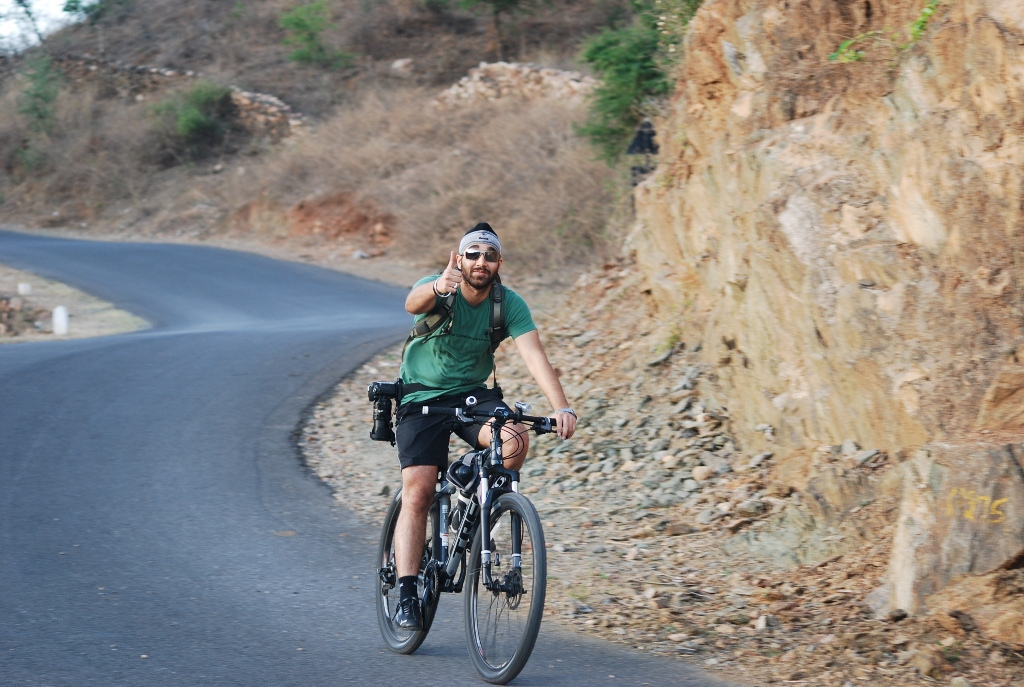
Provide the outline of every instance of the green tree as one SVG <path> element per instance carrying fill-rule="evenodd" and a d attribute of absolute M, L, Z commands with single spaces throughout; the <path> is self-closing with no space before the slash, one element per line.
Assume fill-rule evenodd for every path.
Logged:
<path fill-rule="evenodd" d="M 601 151 L 603 157 L 610 162 L 617 160 L 624 152 L 637 127 L 644 118 L 652 115 L 656 104 L 670 94 L 672 85 L 669 75 L 681 53 L 680 47 L 686 27 L 703 0 L 633 0 L 634 19 L 629 25 L 605 30 L 585 43 L 580 59 L 592 66 L 599 78 L 599 84 L 592 97 L 588 119 L 579 129 L 579 133 L 589 138 Z"/>
<path fill-rule="evenodd" d="M 623 153 L 634 131 L 645 115 L 651 99 L 666 96 L 670 90 L 668 78 L 655 58 L 658 47 L 658 35 L 655 29 L 637 24 L 623 29 L 607 30 L 587 42 L 581 58 L 593 67 L 601 80 L 592 97 L 588 120 L 579 131 L 600 148 L 605 159 L 613 162 Z"/>
<path fill-rule="evenodd" d="M 289 55 L 289 59 L 299 62 L 315 64 L 328 68 L 348 67 L 354 62 L 354 55 L 343 51 L 333 50 L 324 44 L 322 34 L 335 26 L 330 20 L 330 12 L 325 0 L 317 0 L 309 4 L 299 6 L 281 15 L 280 25 L 288 34 L 284 40 L 285 44 L 292 45 L 296 47 Z"/>
<path fill-rule="evenodd" d="M 23 74 L 26 80 L 26 85 L 20 95 L 18 103 L 18 112 L 27 117 L 30 130 L 38 134 L 48 135 L 52 129 L 55 118 L 56 102 L 60 88 L 60 76 L 53 66 L 51 58 L 44 55 L 34 55 L 26 60 L 26 68 Z"/>
<path fill-rule="evenodd" d="M 44 43 L 44 37 L 40 31 L 34 8 L 30 0 L 13 0 L 13 3 L 20 9 L 40 44 Z"/>
<path fill-rule="evenodd" d="M 539 4 L 542 0 L 459 0 L 459 4 L 462 8 L 471 10 L 484 5 L 489 6 L 492 24 L 498 48 L 499 59 L 504 60 L 504 43 L 505 39 L 502 22 L 503 18 L 514 15 L 527 13 Z"/>

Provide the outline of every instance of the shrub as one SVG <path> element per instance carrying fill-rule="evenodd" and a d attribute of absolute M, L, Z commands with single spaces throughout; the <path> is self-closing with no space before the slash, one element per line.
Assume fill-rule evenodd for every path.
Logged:
<path fill-rule="evenodd" d="M 329 18 L 329 10 L 325 0 L 317 0 L 309 4 L 299 6 L 283 14 L 280 20 L 280 26 L 289 34 L 285 39 L 285 44 L 297 46 L 289 55 L 289 59 L 297 62 L 315 64 L 327 68 L 348 67 L 354 62 L 354 56 L 349 53 L 333 50 L 324 44 L 322 37 L 323 32 L 335 27 Z"/>
<path fill-rule="evenodd" d="M 11 211 L 33 215 L 59 207 L 63 218 L 79 217 L 86 221 L 111 204 L 123 199 L 138 200 L 153 178 L 152 153 L 160 147 L 145 105 L 100 97 L 101 84 L 82 84 L 73 90 L 62 87 L 54 105 L 51 131 L 48 135 L 35 134 L 29 129 L 26 117 L 17 115 L 23 85 L 10 79 L 0 85 L 0 183 Z"/>
<path fill-rule="evenodd" d="M 154 111 L 158 118 L 161 132 L 167 140 L 170 150 L 177 155 L 184 154 L 189 157 L 203 157 L 223 143 L 233 114 L 233 106 L 230 96 L 230 89 L 207 82 L 199 82 L 188 90 L 157 106 Z"/>

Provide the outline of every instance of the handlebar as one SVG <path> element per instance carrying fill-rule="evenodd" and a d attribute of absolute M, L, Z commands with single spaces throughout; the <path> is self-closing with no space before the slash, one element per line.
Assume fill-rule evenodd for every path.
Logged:
<path fill-rule="evenodd" d="M 501 407 L 489 411 L 478 409 L 474 407 L 452 407 L 423 406 L 421 411 L 422 415 L 444 415 L 454 417 L 459 422 L 466 424 L 473 424 L 477 418 L 490 417 L 504 422 L 529 423 L 537 434 L 554 433 L 557 429 L 553 418 L 547 417 L 526 415 L 520 409 L 512 410 Z"/>

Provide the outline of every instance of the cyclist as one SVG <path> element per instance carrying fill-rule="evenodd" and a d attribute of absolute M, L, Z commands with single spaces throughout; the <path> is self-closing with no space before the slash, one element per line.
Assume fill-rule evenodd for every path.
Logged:
<path fill-rule="evenodd" d="M 467 396 L 474 395 L 479 401 L 477 408 L 491 410 L 504 405 L 499 387 L 485 388 L 494 364 L 489 328 L 493 317 L 491 293 L 502 263 L 500 239 L 488 223 L 479 223 L 466 233 L 443 272 L 421 279 L 406 297 L 406 309 L 420 321 L 433 311 L 444 297 L 454 294 L 453 307 L 446 323 L 426 336 L 411 338 L 405 350 L 401 370 L 404 393 L 396 414 L 396 436 L 402 473 L 402 506 L 395 534 L 395 553 L 400 600 L 394 623 L 404 630 L 422 629 L 422 614 L 417 592 L 417 575 L 422 555 L 427 517 L 434 494 L 438 470 L 446 467 L 451 426 L 445 416 L 420 414 L 422 405 L 460 407 Z M 528 306 L 519 295 L 502 286 L 504 309 L 504 338 L 512 338 L 529 371 L 553 408 L 559 437 L 566 440 L 574 434 L 577 418 L 544 351 Z M 505 467 L 519 470 L 529 448 L 524 425 L 505 425 L 502 448 Z M 491 427 L 482 423 L 454 431 L 475 449 L 489 446 Z"/>

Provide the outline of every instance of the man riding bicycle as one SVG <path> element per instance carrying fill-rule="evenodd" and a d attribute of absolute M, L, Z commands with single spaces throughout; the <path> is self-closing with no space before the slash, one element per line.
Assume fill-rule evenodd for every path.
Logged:
<path fill-rule="evenodd" d="M 479 223 L 465 234 L 443 273 L 419 280 L 407 297 L 405 306 L 419 324 L 429 317 L 445 321 L 425 335 L 411 337 L 404 353 L 401 372 L 404 393 L 396 415 L 396 436 L 402 473 L 402 506 L 395 533 L 395 553 L 400 601 L 394 623 L 404 630 L 422 629 L 422 614 L 417 592 L 417 575 L 423 553 L 425 528 L 439 470 L 447 465 L 449 439 L 453 429 L 445 416 L 419 414 L 422 405 L 460 407 L 469 394 L 477 397 L 481 411 L 504 406 L 500 388 L 487 389 L 485 384 L 494 367 L 492 335 L 495 306 L 492 293 L 502 263 L 500 240 L 488 223 Z M 504 323 L 499 338 L 512 338 L 528 369 L 554 410 L 558 436 L 566 440 L 573 435 L 577 418 L 546 355 L 528 307 L 519 295 L 502 286 L 499 290 Z M 528 450 L 528 436 L 522 424 L 504 426 L 502 449 L 505 468 L 519 470 Z M 474 448 L 487 448 L 491 437 L 491 425 L 481 423 L 453 430 Z"/>

